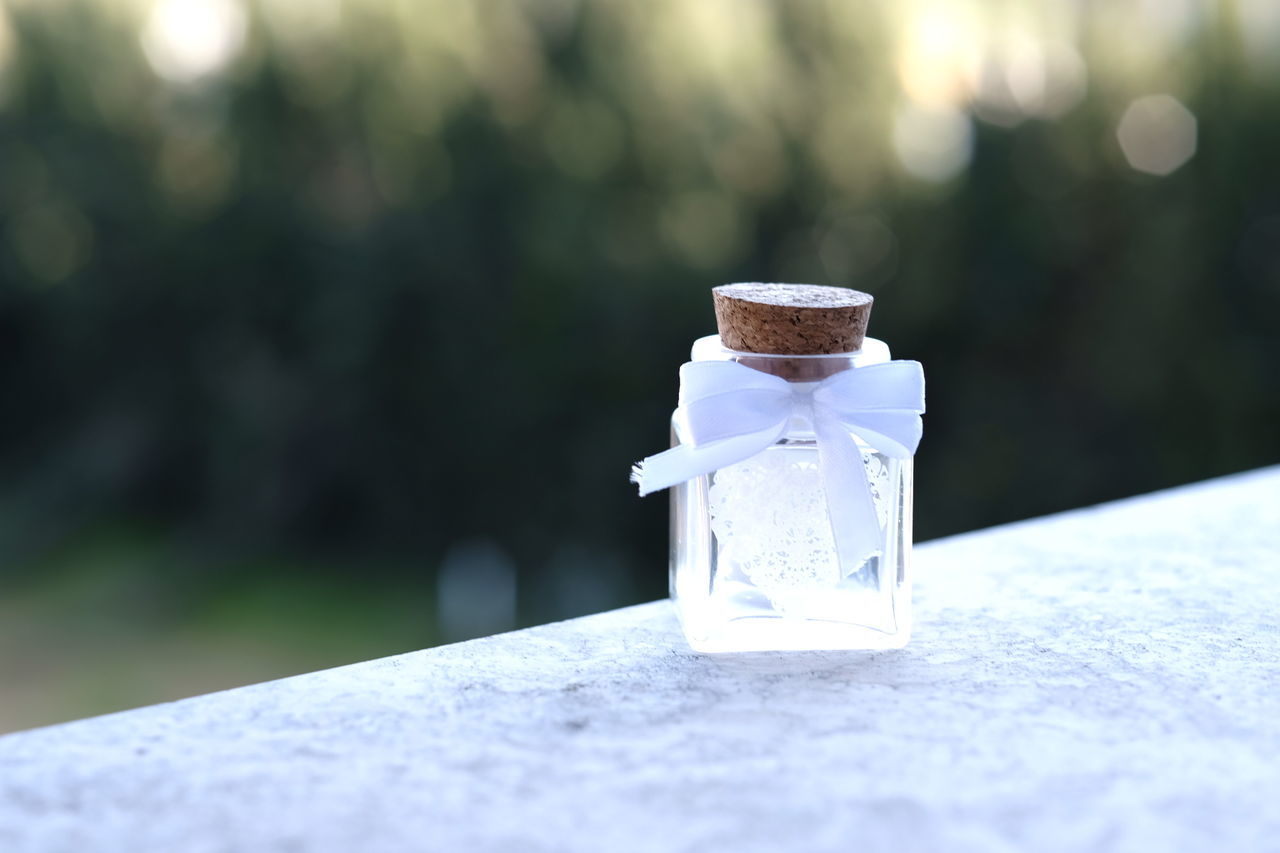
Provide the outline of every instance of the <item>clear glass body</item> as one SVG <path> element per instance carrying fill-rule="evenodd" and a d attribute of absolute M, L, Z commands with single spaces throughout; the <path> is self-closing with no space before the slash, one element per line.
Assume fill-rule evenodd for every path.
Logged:
<path fill-rule="evenodd" d="M 911 625 L 910 553 L 912 541 L 912 460 L 885 457 L 856 437 L 881 525 L 880 547 L 856 565 L 841 565 L 827 515 L 826 500 L 818 469 L 818 451 L 810 424 L 795 418 L 783 439 L 751 458 L 674 487 L 671 493 L 670 590 L 689 644 L 699 652 L 899 648 L 909 640 Z M 796 381 L 817 381 L 840 370 L 889 360 L 888 348 L 881 342 L 868 338 L 860 351 L 834 356 L 766 356 L 723 349 L 717 336 L 700 339 L 693 348 L 693 360 L 731 360 Z M 672 423 L 672 443 L 679 443 L 685 428 L 677 416 Z"/>

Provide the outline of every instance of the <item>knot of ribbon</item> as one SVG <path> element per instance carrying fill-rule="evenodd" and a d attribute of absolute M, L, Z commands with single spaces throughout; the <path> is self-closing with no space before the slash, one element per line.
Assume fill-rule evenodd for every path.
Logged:
<path fill-rule="evenodd" d="M 794 383 L 731 361 L 686 362 L 680 369 L 680 392 L 676 417 L 682 424 L 681 444 L 636 463 L 630 476 L 644 496 L 750 458 L 781 439 L 796 416 L 811 424 L 816 440 L 820 478 L 841 566 L 855 566 L 880 547 L 882 532 L 856 435 L 881 454 L 899 459 L 913 456 L 922 434 L 921 414 L 925 411 L 923 370 L 917 361 L 899 360 L 845 370 L 816 383 Z"/>

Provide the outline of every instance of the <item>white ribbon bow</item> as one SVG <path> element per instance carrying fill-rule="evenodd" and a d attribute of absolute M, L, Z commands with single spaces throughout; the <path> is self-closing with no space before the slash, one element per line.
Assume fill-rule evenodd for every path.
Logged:
<path fill-rule="evenodd" d="M 681 383 L 677 413 L 688 427 L 683 443 L 634 465 L 631 478 L 643 496 L 750 458 L 784 437 L 793 415 L 812 423 L 818 449 L 820 476 L 827 501 L 828 513 L 841 565 L 855 566 L 880 547 L 882 533 L 862 458 L 852 432 L 882 454 L 900 459 L 914 455 L 922 433 L 921 414 L 925 411 L 923 370 L 917 361 L 900 360 L 844 370 L 814 385 L 793 383 L 735 362 L 713 361 L 684 363 L 680 370 Z"/>

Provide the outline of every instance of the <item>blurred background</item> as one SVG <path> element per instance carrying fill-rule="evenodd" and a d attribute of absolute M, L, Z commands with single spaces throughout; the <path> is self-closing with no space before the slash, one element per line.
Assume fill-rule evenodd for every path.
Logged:
<path fill-rule="evenodd" d="M 1280 10 L 1276 0 L 769 2 L 755 0 L 6 0 L 0 9 L 0 731 L 48 723 L 606 609 L 666 595 L 666 499 L 635 497 L 629 464 L 665 446 L 678 369 L 693 339 L 714 330 L 709 287 L 738 279 L 849 285 L 876 294 L 870 332 L 927 367 L 930 408 L 917 465 L 917 537 L 921 540 L 1274 463 L 1280 458 Z"/>

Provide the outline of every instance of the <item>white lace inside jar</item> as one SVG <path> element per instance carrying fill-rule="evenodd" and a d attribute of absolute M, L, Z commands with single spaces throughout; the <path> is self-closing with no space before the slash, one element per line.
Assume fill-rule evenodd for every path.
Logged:
<path fill-rule="evenodd" d="M 798 615 L 825 590 L 833 590 L 861 566 L 841 566 L 837 553 L 815 446 L 803 444 L 781 444 L 770 448 L 752 458 L 717 471 L 708 494 L 711 525 L 723 561 L 736 570 L 769 599 L 778 612 Z M 888 471 L 878 453 L 864 453 L 863 460 L 882 529 L 888 519 Z"/>

